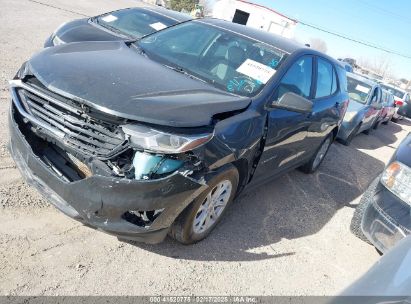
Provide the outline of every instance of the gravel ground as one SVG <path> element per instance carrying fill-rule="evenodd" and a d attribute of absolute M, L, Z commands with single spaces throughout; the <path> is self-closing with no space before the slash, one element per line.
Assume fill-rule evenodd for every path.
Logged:
<path fill-rule="evenodd" d="M 208 239 L 194 246 L 182 246 L 169 239 L 158 245 L 131 244 L 120 242 L 115 238 L 85 227 L 55 210 L 33 189 L 23 182 L 6 149 L 8 135 L 6 118 L 8 107 L 7 81 L 30 55 L 40 50 L 46 37 L 62 22 L 118 8 L 140 5 L 138 1 L 115 0 L 73 0 L 69 2 L 62 0 L 0 0 L 0 73 L 0 274 L 0 294 L 7 295 L 251 295 L 335 295 L 366 271 L 379 257 L 374 248 L 354 237 L 348 229 L 352 215 L 361 194 L 372 180 L 379 174 L 401 140 L 411 129 L 411 125 L 408 121 L 381 127 L 370 135 L 359 135 L 350 147 L 334 144 L 320 170 L 313 176 L 294 171 L 239 198 L 227 213 L 225 218 Z"/>

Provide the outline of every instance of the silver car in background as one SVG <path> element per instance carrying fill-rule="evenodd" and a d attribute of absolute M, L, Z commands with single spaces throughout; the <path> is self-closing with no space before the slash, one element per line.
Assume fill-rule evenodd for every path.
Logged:
<path fill-rule="evenodd" d="M 350 102 L 348 107 L 341 127 L 338 134 L 339 141 L 345 145 L 349 145 L 352 140 L 358 133 L 362 132 L 369 134 L 370 130 L 378 126 L 378 121 L 382 107 L 382 90 L 379 84 L 365 77 L 352 73 L 347 73 L 348 90 L 350 99 Z"/>

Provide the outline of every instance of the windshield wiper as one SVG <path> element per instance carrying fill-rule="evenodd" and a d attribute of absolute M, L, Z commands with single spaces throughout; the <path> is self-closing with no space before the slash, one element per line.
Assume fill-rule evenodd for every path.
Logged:
<path fill-rule="evenodd" d="M 147 54 L 144 49 L 139 46 L 135 43 L 133 42 L 135 41 L 126 41 L 126 44 L 134 48 L 139 54 L 144 56 L 147 57 L 148 57 Z"/>
<path fill-rule="evenodd" d="M 195 79 L 201 81 L 205 83 L 207 83 L 206 81 L 200 78 L 195 76 L 188 72 L 183 68 L 178 66 L 168 66 L 170 65 L 162 64 L 166 67 L 172 70 L 185 75 L 192 79 Z"/>

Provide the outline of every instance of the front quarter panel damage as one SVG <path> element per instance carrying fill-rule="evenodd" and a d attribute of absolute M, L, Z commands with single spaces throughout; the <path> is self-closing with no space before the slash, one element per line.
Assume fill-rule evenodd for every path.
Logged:
<path fill-rule="evenodd" d="M 215 124 L 214 137 L 205 145 L 193 151 L 202 161 L 203 166 L 209 171 L 212 172 L 225 165 L 231 163 L 241 160 L 245 161 L 247 165 L 246 174 L 242 179 L 247 182 L 252 172 L 252 166 L 256 165 L 255 160 L 259 157 L 261 146 L 260 144 L 263 138 L 266 122 L 266 118 L 258 112 L 250 109 L 244 112 L 220 121 Z"/>

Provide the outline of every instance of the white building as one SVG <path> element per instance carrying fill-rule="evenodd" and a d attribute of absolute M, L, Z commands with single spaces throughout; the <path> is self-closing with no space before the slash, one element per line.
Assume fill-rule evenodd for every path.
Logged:
<path fill-rule="evenodd" d="M 285 16 L 267 7 L 242 0 L 219 0 L 214 4 L 213 9 L 212 17 L 234 22 L 273 33 L 281 35 L 288 38 L 293 38 L 295 26 L 298 25 L 296 21 Z"/>

